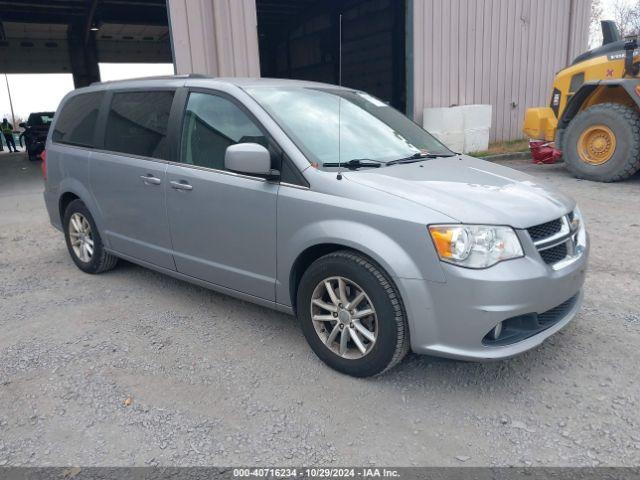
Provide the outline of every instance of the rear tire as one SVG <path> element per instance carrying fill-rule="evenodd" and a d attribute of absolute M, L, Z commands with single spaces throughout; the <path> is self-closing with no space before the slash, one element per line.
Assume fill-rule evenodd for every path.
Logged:
<path fill-rule="evenodd" d="M 572 174 L 578 178 L 602 182 L 611 182 L 623 180 L 632 176 L 640 169 L 640 115 L 637 110 L 626 105 L 611 103 L 605 103 L 592 106 L 576 115 L 569 124 L 562 137 L 562 150 L 565 163 Z M 607 155 L 597 151 L 592 157 L 585 145 L 585 133 L 599 129 L 604 133 L 606 139 L 608 133 L 613 133 L 612 155 Z M 604 141 L 602 148 L 607 148 Z"/>
<path fill-rule="evenodd" d="M 409 333 L 404 306 L 397 289 L 387 274 L 369 258 L 350 250 L 341 250 L 319 258 L 307 269 L 301 278 L 297 294 L 297 315 L 308 343 L 319 358 L 333 369 L 355 377 L 368 377 L 382 373 L 400 362 L 409 350 Z M 325 280 L 330 280 L 330 285 L 334 286 L 335 302 L 332 302 Z M 341 340 L 344 333 L 346 339 L 343 353 Z M 341 295 L 339 282 L 347 285 Z M 353 302 L 361 294 L 362 301 Z M 318 308 L 318 300 L 325 308 Z M 329 318 L 319 322 L 317 318 Z M 345 298 L 349 303 L 343 306 Z M 369 310 L 372 314 L 363 316 Z M 357 342 L 352 335 L 358 336 Z"/>
<path fill-rule="evenodd" d="M 91 214 L 85 205 L 81 200 L 76 199 L 67 206 L 64 216 L 63 225 L 67 247 L 70 255 L 77 267 L 86 273 L 97 274 L 113 269 L 117 265 L 118 258 L 105 251 L 99 232 Z"/>

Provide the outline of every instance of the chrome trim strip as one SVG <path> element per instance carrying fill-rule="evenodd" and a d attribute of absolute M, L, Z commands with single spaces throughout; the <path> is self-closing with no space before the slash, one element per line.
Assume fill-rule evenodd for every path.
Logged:
<path fill-rule="evenodd" d="M 556 263 L 551 265 L 551 267 L 555 272 L 571 265 L 581 258 L 586 251 L 587 241 L 586 232 L 584 228 L 579 228 L 575 235 L 575 239 L 572 239 L 569 251 L 570 252 L 568 256 Z"/>
<path fill-rule="evenodd" d="M 280 182 L 280 185 L 283 186 L 294 188 L 302 190 L 310 190 L 310 187 L 294 184 L 293 184 L 286 182 Z"/>
<path fill-rule="evenodd" d="M 263 182 L 268 182 L 269 180 L 265 178 L 248 175 L 234 172 L 227 170 L 223 170 L 212 168 L 189 164 L 178 162 L 167 161 L 168 165 L 172 165 L 187 168 L 216 173 L 228 175 L 243 178 L 255 180 Z"/>
<path fill-rule="evenodd" d="M 561 230 L 557 233 L 549 237 L 539 240 L 533 242 L 536 247 L 540 250 L 540 246 L 549 243 L 556 242 L 562 238 L 570 236 L 572 232 L 571 231 L 569 221 L 566 215 L 561 218 Z"/>
<path fill-rule="evenodd" d="M 552 243 L 541 245 L 543 246 L 538 246 L 537 250 L 540 252 L 553 248 L 567 242 L 571 239 L 572 234 L 568 234 L 570 235 L 565 236 L 558 240 Z"/>
<path fill-rule="evenodd" d="M 151 157 L 135 154 L 126 153 L 109 150 L 97 148 L 88 147 L 83 149 L 85 149 L 93 153 L 130 158 L 148 161 L 159 163 L 166 164 L 171 162 L 167 160 L 159 158 Z"/>
<path fill-rule="evenodd" d="M 98 153 L 116 156 L 127 157 L 171 165 L 218 173 L 228 175 L 255 180 L 268 183 L 269 179 L 234 172 L 226 170 L 222 170 L 179 162 L 175 162 L 167 160 L 156 158 L 133 154 L 117 152 L 113 151 L 96 148 L 72 145 L 58 142 L 53 142 L 59 145 Z M 282 183 L 280 184 L 302 188 L 308 188 L 291 184 Z"/>

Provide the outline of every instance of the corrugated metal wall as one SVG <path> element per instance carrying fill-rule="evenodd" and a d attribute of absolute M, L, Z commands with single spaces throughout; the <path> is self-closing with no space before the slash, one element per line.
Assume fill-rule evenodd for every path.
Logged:
<path fill-rule="evenodd" d="M 199 73 L 217 76 L 260 76 L 255 0 L 166 0 L 171 21 L 171 29 L 176 73 Z"/>
<path fill-rule="evenodd" d="M 491 141 L 522 138 L 521 128 L 526 107 L 548 104 L 554 74 L 587 48 L 591 0 L 412 0 L 413 10 L 413 116 L 421 123 L 423 108 L 471 104 L 491 104 L 493 108 Z"/>

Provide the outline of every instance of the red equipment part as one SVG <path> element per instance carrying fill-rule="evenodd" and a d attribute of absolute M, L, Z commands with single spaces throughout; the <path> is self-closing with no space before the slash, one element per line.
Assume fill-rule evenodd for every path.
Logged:
<path fill-rule="evenodd" d="M 40 153 L 40 157 L 42 161 L 41 164 L 42 173 L 45 180 L 47 180 L 47 173 L 46 154 L 46 150 L 44 150 Z"/>
<path fill-rule="evenodd" d="M 547 142 L 536 140 L 530 140 L 529 144 L 533 162 L 537 164 L 554 164 L 562 155 L 561 151 L 556 149 L 553 142 Z"/>

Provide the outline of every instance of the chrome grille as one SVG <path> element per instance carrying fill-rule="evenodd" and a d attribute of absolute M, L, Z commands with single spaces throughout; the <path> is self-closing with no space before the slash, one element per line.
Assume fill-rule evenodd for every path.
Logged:
<path fill-rule="evenodd" d="M 567 242 L 561 244 L 556 246 L 539 252 L 542 258 L 546 263 L 551 265 L 556 263 L 564 259 L 568 255 Z"/>
<path fill-rule="evenodd" d="M 544 239 L 560 232 L 562 227 L 562 223 L 560 219 L 556 219 L 527 229 L 531 237 L 534 242 L 540 240 Z"/>
<path fill-rule="evenodd" d="M 547 222 L 528 228 L 527 230 L 543 261 L 552 267 L 570 256 L 574 255 L 576 248 L 577 233 L 579 225 L 574 223 L 573 212 L 558 219 Z"/>

